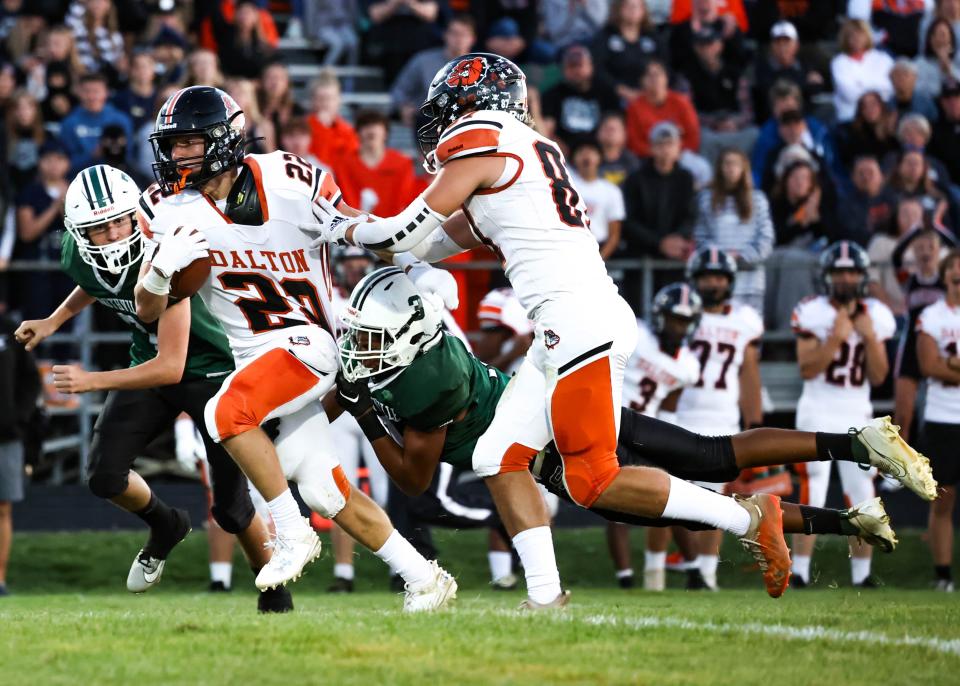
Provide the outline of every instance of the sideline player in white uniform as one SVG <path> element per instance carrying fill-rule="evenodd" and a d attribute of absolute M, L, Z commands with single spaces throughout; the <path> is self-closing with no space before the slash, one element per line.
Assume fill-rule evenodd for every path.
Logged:
<path fill-rule="evenodd" d="M 960 480 L 960 457 L 957 450 L 960 445 L 960 334 L 960 250 L 952 249 L 940 263 L 940 277 L 947 289 L 945 297 L 922 311 L 917 322 L 917 352 L 920 371 L 927 380 L 927 393 L 920 439 L 920 444 L 930 457 L 934 475 L 941 485 L 940 497 L 930 505 L 929 533 L 937 590 L 950 592 L 954 590 L 951 567 L 953 555 L 953 512 L 956 500 L 956 485 Z"/>
<path fill-rule="evenodd" d="M 397 216 L 364 221 L 344 216 L 326 202 L 319 203 L 326 214 L 300 228 L 324 242 L 347 243 L 392 254 L 409 250 L 429 263 L 484 243 L 502 257 L 507 277 L 535 326 L 536 338 L 510 388 L 501 399 L 494 419 L 473 452 L 473 467 L 486 481 L 525 569 L 528 591 L 525 607 L 563 606 L 567 601 L 557 570 L 547 512 L 528 468 L 532 459 L 552 438 L 563 460 L 566 489 L 577 505 L 627 511 L 643 516 L 705 521 L 739 535 L 761 564 L 768 593 L 776 598 L 785 590 L 789 574 L 789 554 L 781 530 L 782 509 L 776 496 L 760 495 L 741 502 L 708 492 L 661 472 L 635 466 L 621 468 L 616 456 L 623 374 L 637 341 L 635 316 L 610 279 L 589 228 L 585 206 L 572 182 L 562 153 L 556 144 L 530 128 L 525 76 L 515 64 L 496 54 L 473 53 L 451 60 L 435 76 L 421 110 L 427 121 L 418 131 L 419 142 L 438 175 L 428 189 Z"/>
<path fill-rule="evenodd" d="M 528 317 L 526 311 L 511 288 L 497 288 L 487 293 L 479 303 L 477 315 L 480 327 L 480 334 L 475 343 L 473 352 L 479 359 L 511 376 L 518 371 L 534 337 L 534 324 Z"/>
<path fill-rule="evenodd" d="M 683 389 L 697 382 L 700 372 L 698 363 L 687 345 L 689 337 L 696 329 L 702 314 L 702 304 L 699 296 L 687 283 L 674 283 L 666 286 L 655 295 L 653 303 L 653 327 L 638 319 L 639 341 L 627 365 L 623 389 L 623 405 L 644 415 L 677 424 L 676 407 Z M 644 589 L 652 591 L 665 590 L 667 548 L 671 535 L 671 527 L 649 527 L 645 539 Z M 608 547 L 616 568 L 616 575 L 621 588 L 633 587 L 633 571 L 630 561 L 629 528 L 623 523 L 607 522 Z M 672 528 L 681 540 L 687 532 L 680 527 Z"/>
<path fill-rule="evenodd" d="M 736 262 L 730 254 L 715 247 L 699 248 L 688 260 L 687 277 L 703 301 L 703 315 L 689 345 L 700 364 L 699 379 L 681 394 L 677 409 L 678 421 L 684 428 L 705 435 L 731 435 L 740 431 L 742 421 L 744 428 L 749 429 L 762 424 L 761 387 L 759 365 L 759 343 L 764 330 L 761 316 L 750 306 L 731 301 L 736 271 Z M 697 533 L 700 571 L 708 588 L 715 591 L 722 531 Z M 725 484 L 698 483 L 703 486 L 722 493 Z"/>
<path fill-rule="evenodd" d="M 896 326 L 892 312 L 879 300 L 866 297 L 869 257 L 863 248 L 851 241 L 839 241 L 825 249 L 820 258 L 821 274 L 826 294 L 805 299 L 798 304 L 792 316 L 792 326 L 797 337 L 797 357 L 804 383 L 797 409 L 796 424 L 800 430 L 833 432 L 841 427 L 866 424 L 873 416 L 870 387 L 881 384 L 890 370 L 884 341 L 894 336 Z M 809 462 L 796 468 L 801 480 L 800 502 L 820 508 L 825 504 L 831 469 L 830 462 Z M 846 502 L 861 502 L 874 496 L 875 469 L 865 470 L 855 463 L 837 464 Z M 794 535 L 793 585 L 803 587 L 810 583 L 810 565 L 816 536 Z M 872 548 L 851 539 L 851 563 L 852 581 L 855 586 L 870 587 L 875 585 L 870 576 Z"/>
<path fill-rule="evenodd" d="M 380 507 L 386 508 L 388 489 L 388 478 L 372 447 L 353 417 L 346 413 L 330 424 L 333 443 L 336 447 L 339 460 L 350 483 L 355 489 L 358 485 L 358 475 L 361 457 L 367 470 L 371 496 Z M 375 259 L 369 252 L 355 247 L 348 247 L 333 253 L 334 283 L 332 301 L 337 336 L 341 335 L 343 328 L 342 316 L 349 302 L 349 296 L 355 286 L 374 269 Z M 334 556 L 334 582 L 327 590 L 331 592 L 352 592 L 355 573 L 353 561 L 355 545 L 353 539 L 334 522 L 331 532 L 331 540 Z"/>
<path fill-rule="evenodd" d="M 198 292 L 209 311 L 223 324 L 237 367 L 206 406 L 206 426 L 212 438 L 222 443 L 267 501 L 277 530 L 272 559 L 257 575 L 257 587 L 270 588 L 298 578 L 304 566 L 320 554 L 320 541 L 303 516 L 286 483 L 293 479 L 309 508 L 336 521 L 406 580 L 405 611 L 433 610 L 455 596 L 456 581 L 433 562 L 426 561 L 393 527 L 383 510 L 363 493 L 351 487 L 337 459 L 319 399 L 332 387 L 338 364 L 327 248 L 309 252 L 296 226 L 312 216 L 311 208 L 320 197 L 342 207 L 340 193 L 331 175 L 282 150 L 264 155 L 244 155 L 244 116 L 232 98 L 217 88 L 197 86 L 176 91 L 161 108 L 152 138 L 158 183 L 142 195 L 140 207 L 144 232 L 159 243 L 137 286 L 137 309 L 147 321 L 166 308 L 172 276 L 199 258 L 208 258 L 211 271 Z M 262 426 L 278 418 L 276 448 Z"/>

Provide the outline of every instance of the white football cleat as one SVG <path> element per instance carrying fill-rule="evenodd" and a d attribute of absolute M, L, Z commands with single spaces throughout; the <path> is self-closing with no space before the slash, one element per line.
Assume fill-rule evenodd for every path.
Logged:
<path fill-rule="evenodd" d="M 890 519 L 880 498 L 876 497 L 841 512 L 841 517 L 849 521 L 858 529 L 857 537 L 869 544 L 882 549 L 886 552 L 893 552 L 898 542 L 896 536 L 890 525 Z"/>
<path fill-rule="evenodd" d="M 457 583 L 453 576 L 440 567 L 435 560 L 429 562 L 433 571 L 433 578 L 422 588 L 415 590 L 411 590 L 408 584 L 405 588 L 403 611 L 409 613 L 428 612 L 440 609 L 456 598 Z"/>
<path fill-rule="evenodd" d="M 141 593 L 145 592 L 160 582 L 165 564 L 165 560 L 152 557 L 141 548 L 132 564 L 127 577 L 127 590 L 133 593 Z"/>
<path fill-rule="evenodd" d="M 644 569 L 644 590 L 656 592 L 661 592 L 665 590 L 666 568 L 660 568 L 658 569 Z"/>
<path fill-rule="evenodd" d="M 303 519 L 306 525 L 302 531 L 296 533 L 280 532 L 265 545 L 273 549 L 270 561 L 259 571 L 255 583 L 259 590 L 272 589 L 298 579 L 301 575 L 305 566 L 319 557 L 321 550 L 321 541 L 315 532 L 309 525 L 309 520 Z"/>
<path fill-rule="evenodd" d="M 889 416 L 874 419 L 860 430 L 850 430 L 866 449 L 870 464 L 877 467 L 879 471 L 895 478 L 923 499 L 930 501 L 937 499 L 937 483 L 933 478 L 929 460 L 906 443 L 899 434 L 899 427 L 893 424 Z"/>

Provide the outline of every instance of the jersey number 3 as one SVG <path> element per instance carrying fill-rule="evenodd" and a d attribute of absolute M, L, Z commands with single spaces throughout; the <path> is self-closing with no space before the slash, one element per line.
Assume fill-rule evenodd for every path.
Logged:
<path fill-rule="evenodd" d="M 549 180 L 553 199 L 560 219 L 569 226 L 585 228 L 583 213 L 577 206 L 580 201 L 580 196 L 572 185 L 560 152 L 555 145 L 542 141 L 538 141 L 533 145 L 543 168 L 544 173 Z"/>

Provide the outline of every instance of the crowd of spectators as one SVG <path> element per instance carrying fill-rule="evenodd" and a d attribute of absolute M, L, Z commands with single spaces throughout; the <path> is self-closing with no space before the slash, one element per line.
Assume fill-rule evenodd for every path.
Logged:
<path fill-rule="evenodd" d="M 244 108 L 255 153 L 282 147 L 334 171 L 351 205 L 380 214 L 394 213 L 426 186 L 411 138 L 418 107 L 435 72 L 448 60 L 471 49 L 498 52 L 518 62 L 528 73 L 535 124 L 540 132 L 561 142 L 593 220 L 591 226 L 605 259 L 657 258 L 682 262 L 698 244 L 711 241 L 735 253 L 742 271 L 736 295 L 763 310 L 769 326 L 782 327 L 795 300 L 815 288 L 814 257 L 821 247 L 842 237 L 858 241 L 879 258 L 888 258 L 901 238 L 925 220 L 949 234 L 960 226 L 960 1 L 768 0 L 187 0 L 4 0 L 0 5 L 0 199 L 4 205 L 0 268 L 12 260 L 57 260 L 63 189 L 76 170 L 101 161 L 127 170 L 143 186 L 152 180 L 152 152 L 147 140 L 156 111 L 174 89 L 207 83 L 226 89 Z M 315 62 L 332 67 L 359 64 L 377 67 L 390 108 L 345 108 L 344 92 L 355 83 L 327 69 L 303 88 L 295 88 L 283 46 L 315 49 Z M 3 300 L 29 316 L 47 310 L 68 285 L 47 276 L 41 295 L 31 274 L 3 280 Z M 902 269 L 891 278 L 877 278 L 874 292 L 903 314 Z M 629 300 L 639 308 L 640 278 L 630 269 L 613 269 Z M 657 286 L 680 273 L 665 269 L 654 279 Z"/>

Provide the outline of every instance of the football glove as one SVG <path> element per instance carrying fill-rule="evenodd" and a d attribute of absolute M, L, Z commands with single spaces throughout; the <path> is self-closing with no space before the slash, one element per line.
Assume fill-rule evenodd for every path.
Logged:
<path fill-rule="evenodd" d="M 336 375 L 337 399 L 340 406 L 354 417 L 358 417 L 364 414 L 372 408 L 372 401 L 367 382 L 364 378 L 356 382 L 349 382 L 340 370 Z"/>
<path fill-rule="evenodd" d="M 194 261 L 209 255 L 209 245 L 203 233 L 197 229 L 189 229 L 183 226 L 179 226 L 172 231 L 166 234 L 161 240 L 158 248 L 151 261 L 153 268 L 166 278 L 172 277 L 174 273 L 185 268 Z"/>
<path fill-rule="evenodd" d="M 418 262 L 409 266 L 406 270 L 409 277 L 421 292 L 425 295 L 433 295 L 439 298 L 447 309 L 452 310 L 456 309 L 459 304 L 458 288 L 456 280 L 449 271 L 432 267 L 426 263 Z"/>
<path fill-rule="evenodd" d="M 317 249 L 326 243 L 330 243 L 344 246 L 349 244 L 345 236 L 348 229 L 367 219 L 366 214 L 358 217 L 349 217 L 337 211 L 327 199 L 320 197 L 313 208 L 313 215 L 317 219 L 317 223 L 301 223 L 298 228 L 311 239 L 310 249 Z"/>

